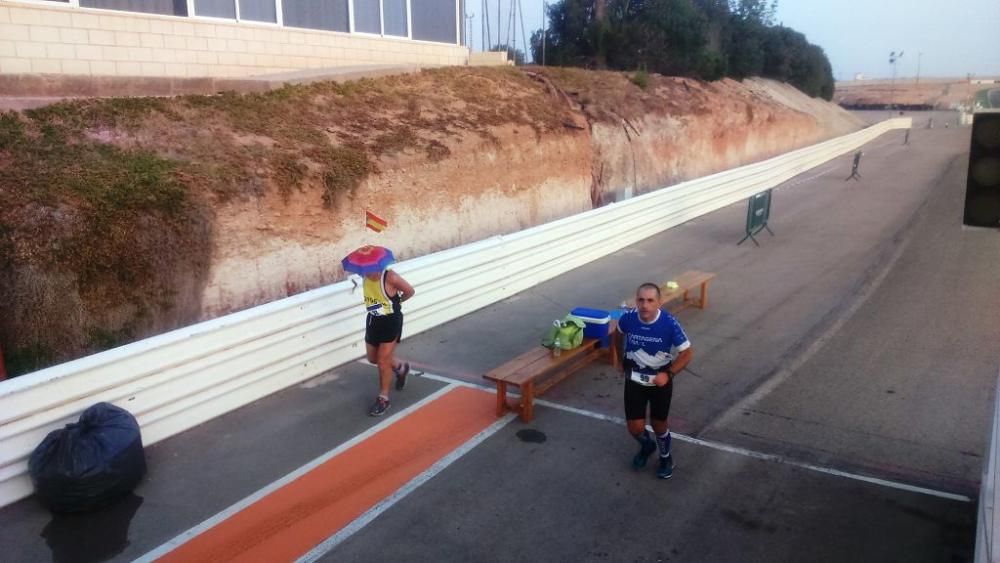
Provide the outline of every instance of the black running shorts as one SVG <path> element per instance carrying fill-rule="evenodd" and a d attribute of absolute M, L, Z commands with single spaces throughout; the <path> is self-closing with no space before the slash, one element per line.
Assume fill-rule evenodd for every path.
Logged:
<path fill-rule="evenodd" d="M 401 340 L 403 321 L 403 314 L 398 312 L 390 315 L 381 316 L 367 315 L 365 341 L 367 344 L 376 345 L 384 343 L 397 342 Z"/>
<path fill-rule="evenodd" d="M 648 405 L 650 419 L 660 421 L 667 420 L 672 396 L 672 379 L 663 387 L 641 385 L 627 378 L 625 383 L 624 394 L 626 420 L 646 419 Z"/>

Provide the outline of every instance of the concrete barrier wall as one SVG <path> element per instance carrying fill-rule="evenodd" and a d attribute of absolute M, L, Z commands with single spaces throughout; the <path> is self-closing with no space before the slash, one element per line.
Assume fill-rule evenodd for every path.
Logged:
<path fill-rule="evenodd" d="M 416 41 L 408 39 L 301 29 L 265 24 L 190 17 L 164 16 L 82 8 L 51 2 L 46 4 L 0 0 L 0 74 L 54 74 L 91 76 L 196 77 L 241 77 L 316 68 L 375 64 L 466 65 L 470 51 L 464 46 Z"/>
<path fill-rule="evenodd" d="M 0 507 L 31 494 L 26 458 L 48 432 L 76 419 L 84 408 L 99 401 L 109 401 L 133 412 L 141 425 L 145 444 L 151 444 L 364 355 L 363 334 L 364 322 L 361 290 L 348 280 L 227 316 L 218 318 L 0 383 Z M 857 148 L 888 131 L 912 126 L 910 118 L 895 118 L 854 133 L 758 163 L 697 179 L 513 234 L 496 237 L 403 262 L 394 267 L 419 290 L 408 303 L 407 334 L 414 335 L 467 314 L 665 230 L 775 186 L 807 170 Z"/>

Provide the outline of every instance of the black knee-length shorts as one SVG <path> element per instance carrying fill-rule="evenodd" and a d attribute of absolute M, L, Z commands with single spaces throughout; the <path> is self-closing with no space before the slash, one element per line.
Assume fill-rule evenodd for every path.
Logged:
<path fill-rule="evenodd" d="M 366 324 L 365 343 L 373 345 L 394 342 L 400 342 L 402 333 L 403 321 L 403 313 L 393 313 L 395 314 L 380 316 L 368 315 Z"/>
<path fill-rule="evenodd" d="M 626 419 L 631 420 L 641 419 L 645 420 L 648 406 L 650 420 L 666 420 L 669 413 L 672 396 L 672 379 L 664 387 L 652 386 L 644 386 L 627 378 L 624 389 L 624 400 Z"/>

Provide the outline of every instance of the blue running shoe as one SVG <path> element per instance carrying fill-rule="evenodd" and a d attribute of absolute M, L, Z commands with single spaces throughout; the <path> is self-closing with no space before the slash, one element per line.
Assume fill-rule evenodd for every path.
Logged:
<path fill-rule="evenodd" d="M 633 469 L 637 471 L 642 469 L 646 466 L 648 459 L 652 453 L 656 450 L 656 446 L 655 442 L 651 440 L 643 441 L 642 443 L 640 451 L 633 457 L 632 464 Z"/>
<path fill-rule="evenodd" d="M 657 477 L 661 479 L 668 479 L 672 476 L 674 465 L 672 458 L 673 457 L 669 455 L 665 457 L 660 457 L 659 467 L 657 471 Z"/>

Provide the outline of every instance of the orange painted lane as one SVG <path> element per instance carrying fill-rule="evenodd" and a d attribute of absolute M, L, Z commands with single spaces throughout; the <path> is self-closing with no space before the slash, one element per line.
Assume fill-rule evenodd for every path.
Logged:
<path fill-rule="evenodd" d="M 462 387 L 457 387 L 324 463 L 180 546 L 160 559 L 165 562 L 293 561 L 321 543 L 449 453 L 497 421 L 494 411 L 495 395 L 484 391 Z"/>

